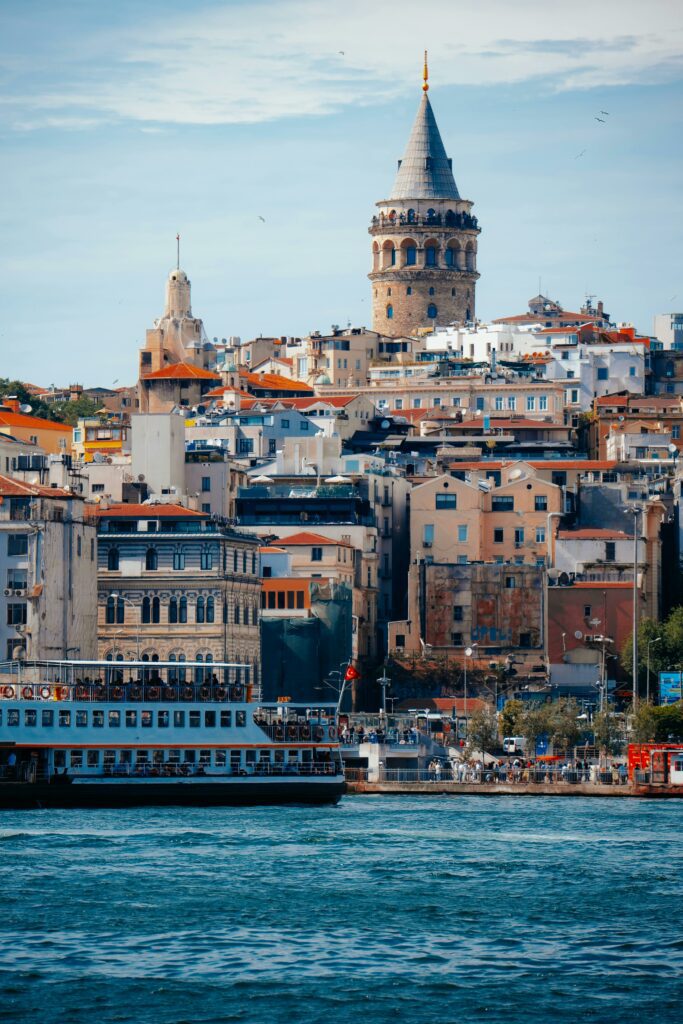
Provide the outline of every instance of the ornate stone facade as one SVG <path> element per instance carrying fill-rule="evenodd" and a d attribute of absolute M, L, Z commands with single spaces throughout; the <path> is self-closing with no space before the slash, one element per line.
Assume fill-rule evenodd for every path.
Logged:
<path fill-rule="evenodd" d="M 372 269 L 369 277 L 372 284 L 373 330 L 389 336 L 400 337 L 448 323 L 467 323 L 475 319 L 475 286 L 479 276 L 476 268 L 479 228 L 476 217 L 471 216 L 472 202 L 460 197 L 427 94 L 426 74 L 424 92 L 404 157 L 399 163 L 398 173 L 389 199 L 378 201 L 378 214 L 373 217 L 369 232 L 372 237 Z"/>

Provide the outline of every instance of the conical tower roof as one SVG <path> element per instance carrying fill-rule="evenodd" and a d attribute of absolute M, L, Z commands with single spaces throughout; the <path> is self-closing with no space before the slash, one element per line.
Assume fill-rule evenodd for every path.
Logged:
<path fill-rule="evenodd" d="M 451 167 L 451 163 L 446 153 L 431 105 L 426 91 L 424 91 L 415 122 L 389 198 L 393 200 L 416 199 L 452 199 L 456 200 L 460 198 Z"/>

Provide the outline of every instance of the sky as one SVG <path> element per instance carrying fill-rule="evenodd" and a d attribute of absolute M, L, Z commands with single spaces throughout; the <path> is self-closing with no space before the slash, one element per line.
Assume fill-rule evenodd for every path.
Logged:
<path fill-rule="evenodd" d="M 40 384 L 124 385 L 136 381 L 138 348 L 163 307 L 165 277 L 175 263 L 175 233 L 181 234 L 181 265 L 192 281 L 193 313 L 203 318 L 208 337 L 303 334 L 349 323 L 370 326 L 370 221 L 376 202 L 388 196 L 421 96 L 423 49 L 429 50 L 430 97 L 461 195 L 473 201 L 480 228 L 476 314 L 483 320 L 521 311 L 539 290 L 573 310 L 591 293 L 613 317 L 650 334 L 654 313 L 683 310 L 683 4 L 674 0 L 439 0 L 146 0 L 0 0 L 0 295 L 0 375 Z"/>

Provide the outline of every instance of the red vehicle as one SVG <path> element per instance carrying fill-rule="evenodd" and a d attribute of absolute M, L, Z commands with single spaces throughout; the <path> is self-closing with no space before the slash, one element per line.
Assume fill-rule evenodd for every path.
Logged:
<path fill-rule="evenodd" d="M 676 751 L 681 751 L 682 743 L 675 744 L 656 742 L 647 742 L 649 743 L 629 744 L 628 753 L 628 774 L 630 783 L 634 781 L 634 775 L 635 771 L 649 772 L 653 765 L 653 752 Z"/>

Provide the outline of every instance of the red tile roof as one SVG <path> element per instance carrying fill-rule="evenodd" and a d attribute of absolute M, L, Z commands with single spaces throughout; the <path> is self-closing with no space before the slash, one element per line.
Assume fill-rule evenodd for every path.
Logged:
<path fill-rule="evenodd" d="M 337 396 L 333 397 L 321 397 L 280 399 L 285 402 L 290 406 L 296 409 L 303 409 L 319 404 L 331 406 L 337 408 L 343 408 L 355 400 L 356 396 Z"/>
<path fill-rule="evenodd" d="M 0 474 L 0 497 L 37 497 L 60 498 L 73 498 L 74 494 L 70 491 L 59 488 L 53 488 L 40 485 L 29 484 L 14 478 Z"/>
<path fill-rule="evenodd" d="M 305 391 L 313 395 L 314 391 L 312 387 L 303 382 L 286 378 L 276 374 L 260 373 L 253 373 L 241 367 L 238 374 L 247 387 L 259 389 L 274 390 Z"/>
<path fill-rule="evenodd" d="M 176 380 L 190 380 L 194 379 L 205 380 L 221 380 L 220 374 L 183 362 L 179 362 L 142 376 L 143 380 L 167 379 Z"/>
<path fill-rule="evenodd" d="M 33 416 L 20 413 L 15 413 L 10 411 L 0 410 L 0 425 L 60 431 L 64 433 L 68 433 L 72 432 L 72 427 L 64 423 L 60 423 Z"/>
<path fill-rule="evenodd" d="M 114 503 L 105 508 L 100 507 L 96 510 L 98 517 L 103 518 L 115 517 L 120 518 L 149 518 L 153 519 L 162 518 L 208 518 L 208 514 L 199 512 L 174 504 L 158 503 L 154 504 Z M 155 536 L 150 533 L 150 537 Z"/>
<path fill-rule="evenodd" d="M 290 536 L 278 538 L 277 543 L 278 547 L 317 545 L 329 545 L 349 547 L 354 547 L 346 541 L 332 539 L 312 532 L 301 532 Z"/>

